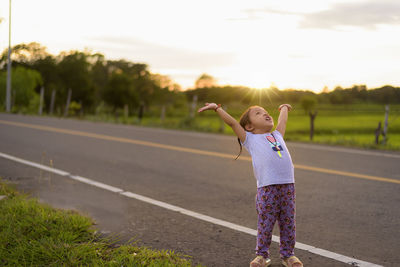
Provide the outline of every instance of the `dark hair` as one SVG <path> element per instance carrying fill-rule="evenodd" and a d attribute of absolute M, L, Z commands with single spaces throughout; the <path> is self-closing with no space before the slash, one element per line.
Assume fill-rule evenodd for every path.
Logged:
<path fill-rule="evenodd" d="M 246 126 L 251 123 L 249 114 L 251 110 L 252 109 L 260 106 L 251 106 L 242 114 L 239 120 L 239 123 L 246 132 Z M 242 146 L 241 142 L 239 138 L 237 138 L 240 148 L 240 149 L 239 153 L 235 159 L 236 161 L 238 158 L 241 154 L 242 150 Z"/>

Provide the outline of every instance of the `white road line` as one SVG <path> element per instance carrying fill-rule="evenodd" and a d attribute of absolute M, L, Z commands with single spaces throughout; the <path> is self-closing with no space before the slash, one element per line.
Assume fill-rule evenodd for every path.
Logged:
<path fill-rule="evenodd" d="M 176 206 L 141 195 L 126 191 L 122 189 L 99 182 L 83 177 L 71 174 L 67 172 L 19 158 L 6 154 L 0 152 L 0 157 L 13 161 L 50 172 L 87 184 L 122 195 L 126 197 L 142 201 L 162 208 L 176 212 L 204 221 L 225 227 L 237 231 L 252 235 L 253 236 L 257 236 L 257 230 L 212 217 Z M 296 242 L 296 248 L 315 254 L 354 266 L 365 267 L 382 267 L 382 266 L 339 254 L 298 242 Z M 272 241 L 279 243 L 279 237 L 274 235 L 272 237 Z"/>
<path fill-rule="evenodd" d="M 119 193 L 123 192 L 123 190 L 119 188 L 114 187 L 100 182 L 94 181 L 90 179 L 79 176 L 72 175 L 68 175 L 68 177 L 74 180 L 101 188 L 115 193 Z"/>
<path fill-rule="evenodd" d="M 17 162 L 27 165 L 37 168 L 47 171 L 63 176 L 67 176 L 70 174 L 67 172 L 63 171 L 53 168 L 40 164 L 35 163 L 30 161 L 24 160 L 10 155 L 6 154 L 0 152 L 0 156 L 7 159 Z"/>

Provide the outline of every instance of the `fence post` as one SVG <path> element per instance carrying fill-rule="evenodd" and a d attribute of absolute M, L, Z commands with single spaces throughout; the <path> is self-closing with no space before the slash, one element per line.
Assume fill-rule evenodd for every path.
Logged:
<path fill-rule="evenodd" d="M 40 117 L 42 115 L 43 107 L 44 91 L 44 87 L 42 86 L 40 90 L 40 100 L 39 109 L 38 113 Z"/>
<path fill-rule="evenodd" d="M 314 121 L 316 117 L 318 112 L 317 111 L 313 112 L 309 111 L 310 121 L 310 141 L 314 140 L 313 139 L 314 133 Z"/>
<path fill-rule="evenodd" d="M 193 99 L 190 112 L 190 117 L 193 118 L 194 118 L 195 114 L 195 110 L 197 105 L 198 96 L 197 95 L 193 95 Z"/>
<path fill-rule="evenodd" d="M 381 121 L 380 123 L 379 121 L 378 126 L 375 130 L 375 144 L 378 145 L 379 143 L 379 137 L 381 134 Z"/>
<path fill-rule="evenodd" d="M 387 139 L 388 125 L 389 108 L 389 105 L 385 105 L 385 120 L 383 132 L 383 145 L 386 145 L 388 138 Z"/>
<path fill-rule="evenodd" d="M 55 101 L 56 91 L 55 89 L 52 90 L 51 101 L 49 114 L 52 115 L 54 110 L 54 105 Z"/>
<path fill-rule="evenodd" d="M 129 116 L 129 108 L 128 104 L 125 104 L 124 107 L 124 117 L 126 120 Z"/>
<path fill-rule="evenodd" d="M 166 112 L 166 106 L 164 103 L 161 108 L 161 112 L 160 119 L 161 123 L 164 123 Z"/>
<path fill-rule="evenodd" d="M 71 98 L 72 92 L 71 88 L 69 88 L 68 93 L 67 101 L 64 113 L 64 117 L 67 117 L 68 115 L 69 107 Z"/>
<path fill-rule="evenodd" d="M 144 111 L 144 104 L 145 103 L 141 102 L 139 107 L 138 118 L 138 122 L 141 123 L 143 117 Z"/>

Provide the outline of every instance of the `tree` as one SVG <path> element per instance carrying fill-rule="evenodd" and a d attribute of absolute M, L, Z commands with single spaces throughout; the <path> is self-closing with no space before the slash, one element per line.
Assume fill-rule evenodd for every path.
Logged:
<path fill-rule="evenodd" d="M 151 73 L 148 69 L 148 65 L 140 63 L 135 63 L 123 60 L 116 61 L 108 61 L 107 63 L 109 72 L 112 73 L 117 72 L 126 74 L 129 78 L 131 82 L 131 90 L 135 91 L 138 97 L 139 103 L 141 103 L 145 106 L 149 106 L 153 101 L 155 96 L 160 88 L 151 77 Z"/>
<path fill-rule="evenodd" d="M 33 63 L 40 59 L 42 59 L 48 56 L 47 48 L 35 42 L 32 42 L 28 44 L 19 44 L 12 47 L 12 53 L 11 57 L 13 62 L 13 66 L 20 66 L 31 67 Z M 4 69 L 6 67 L 8 55 L 8 48 L 3 51 L 3 52 L 0 58 L 0 68 Z"/>
<path fill-rule="evenodd" d="M 23 44 L 25 43 L 15 45 L 12 49 L 12 56 L 13 64 L 12 62 L 13 67 L 20 66 L 38 71 L 41 75 L 42 79 L 42 83 L 41 85 L 45 87 L 44 103 L 50 103 L 52 91 L 54 89 L 59 89 L 63 83 L 60 80 L 58 73 L 57 62 L 55 57 L 47 52 L 47 48 L 35 42 L 27 44 Z M 5 49 L 2 54 L 0 60 L 0 68 L 5 68 L 7 63 L 7 56 L 9 50 Z M 39 93 L 40 87 L 35 88 L 36 93 Z"/>
<path fill-rule="evenodd" d="M 52 92 L 54 90 L 59 91 L 65 87 L 60 79 L 59 70 L 57 66 L 57 62 L 55 56 L 49 55 L 44 58 L 39 59 L 32 63 L 31 68 L 41 73 L 43 81 L 43 85 L 45 89 L 44 102 L 50 105 Z M 56 100 L 55 105 L 63 105 L 65 99 L 61 99 L 60 97 L 54 99 Z"/>
<path fill-rule="evenodd" d="M 205 73 L 204 73 L 196 80 L 195 84 L 195 88 L 205 88 L 214 87 L 216 84 L 216 79 L 213 77 Z"/>
<path fill-rule="evenodd" d="M 105 88 L 103 96 L 104 101 L 112 107 L 114 114 L 118 108 L 122 108 L 127 104 L 131 109 L 139 104 L 137 91 L 135 91 L 132 84 L 132 80 L 127 74 L 120 72 L 114 72 L 111 76 Z"/>
<path fill-rule="evenodd" d="M 317 99 L 315 98 L 316 97 L 311 95 L 309 96 L 305 96 L 301 98 L 300 102 L 303 109 L 305 110 L 306 114 L 309 114 L 310 118 L 310 138 L 311 142 L 313 140 L 314 130 L 314 121 L 317 115 L 316 104 L 317 106 Z"/>
<path fill-rule="evenodd" d="M 154 102 L 161 105 L 169 105 L 173 103 L 174 101 L 174 93 L 180 90 L 180 86 L 172 81 L 169 76 L 158 74 L 151 74 L 151 79 L 156 87 L 157 87 L 157 93 L 154 97 Z"/>
<path fill-rule="evenodd" d="M 39 99 L 39 95 L 35 91 L 36 88 L 40 88 L 42 84 L 42 79 L 41 74 L 37 71 L 20 66 L 13 68 L 12 83 L 12 102 L 14 106 L 13 109 L 19 110 L 17 109 L 27 108 L 33 110 L 37 111 Z M 7 75 L 6 72 L 0 72 L 0 105 L 4 105 L 3 104 L 5 100 L 6 78 Z"/>
<path fill-rule="evenodd" d="M 94 102 L 94 89 L 90 75 L 90 64 L 88 61 L 89 56 L 91 55 L 86 52 L 72 51 L 68 53 L 62 53 L 59 57 L 60 62 L 58 64 L 59 73 L 60 79 L 62 83 L 62 89 L 61 91 L 62 99 L 66 100 L 66 95 L 69 88 L 73 89 L 72 90 L 72 97 L 71 101 L 76 101 L 74 102 L 80 103 L 84 106 L 90 107 Z"/>
<path fill-rule="evenodd" d="M 107 62 L 102 54 L 97 53 L 91 56 L 90 55 L 89 60 L 91 64 L 90 73 L 90 80 L 91 78 L 94 94 L 94 104 L 96 108 L 102 101 L 102 96 L 108 83 L 110 74 L 109 73 L 109 67 L 107 66 Z"/>

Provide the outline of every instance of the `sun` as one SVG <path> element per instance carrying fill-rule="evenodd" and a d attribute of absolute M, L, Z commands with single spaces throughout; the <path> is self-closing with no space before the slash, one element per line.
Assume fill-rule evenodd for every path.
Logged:
<path fill-rule="evenodd" d="M 276 86 L 276 84 L 265 75 L 261 73 L 250 73 L 243 77 L 243 83 L 250 88 L 259 91 L 265 91 L 271 88 L 277 87 Z"/>
<path fill-rule="evenodd" d="M 259 77 L 254 77 L 254 76 L 246 80 L 248 81 L 243 83 L 247 84 L 245 85 L 253 89 L 258 90 L 264 90 L 270 87 L 272 83 L 264 79 Z"/>

